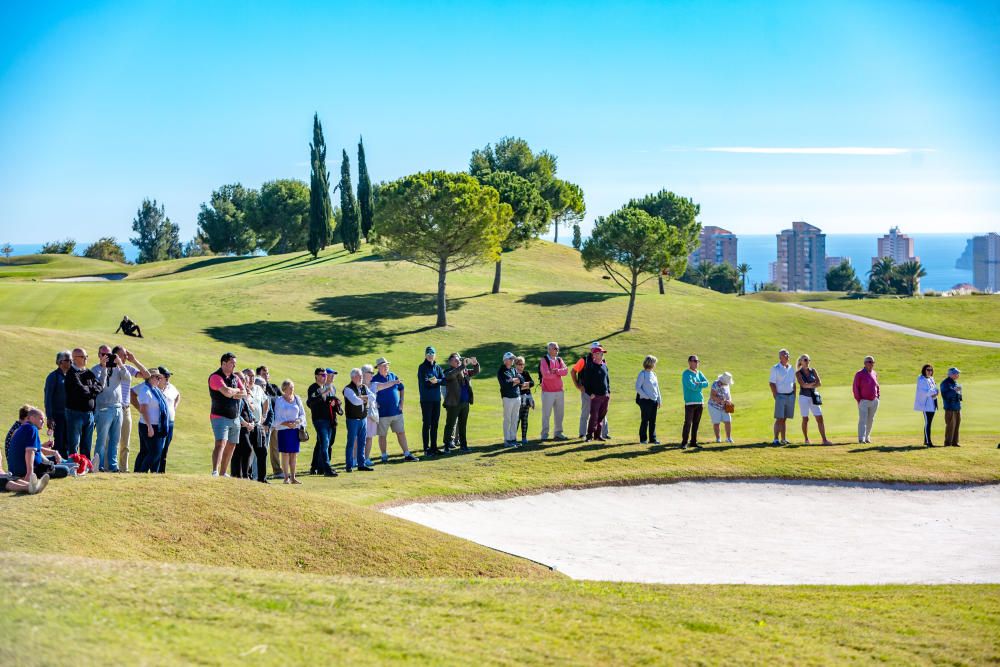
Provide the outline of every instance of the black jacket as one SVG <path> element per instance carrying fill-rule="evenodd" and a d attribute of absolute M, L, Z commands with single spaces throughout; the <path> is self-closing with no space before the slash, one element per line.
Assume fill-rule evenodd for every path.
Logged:
<path fill-rule="evenodd" d="M 606 395 L 610 394 L 610 380 L 607 365 L 603 362 L 599 364 L 594 362 L 592 358 L 588 358 L 584 366 L 582 374 L 582 383 L 584 387 L 584 391 L 589 395 Z"/>
<path fill-rule="evenodd" d="M 519 398 L 521 392 L 519 386 L 510 382 L 511 379 L 519 377 L 517 371 L 513 366 L 508 368 L 502 363 L 497 372 L 497 377 L 500 388 L 500 393 L 503 398 Z"/>
<path fill-rule="evenodd" d="M 314 382 L 308 387 L 306 404 L 310 409 L 313 422 L 320 421 L 332 421 L 332 417 L 330 409 L 330 405 L 333 401 L 334 395 L 332 391 L 324 396 L 320 394 L 321 385 Z"/>
<path fill-rule="evenodd" d="M 71 367 L 66 377 L 65 391 L 66 397 L 66 408 L 83 412 L 93 412 L 95 408 L 95 399 L 105 388 L 106 375 L 99 379 L 89 368 L 79 369 Z"/>

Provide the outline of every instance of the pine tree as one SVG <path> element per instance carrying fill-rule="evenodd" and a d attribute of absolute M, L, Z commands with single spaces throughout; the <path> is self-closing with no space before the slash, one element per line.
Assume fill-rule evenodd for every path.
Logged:
<path fill-rule="evenodd" d="M 310 145 L 311 159 L 310 203 L 309 220 L 309 235 L 308 248 L 315 258 L 330 242 L 330 229 L 332 217 L 332 209 L 329 190 L 329 173 L 326 168 L 326 148 L 321 125 L 318 119 L 318 114 L 314 114 L 313 141 Z"/>
<path fill-rule="evenodd" d="M 370 179 L 367 168 L 362 137 L 358 145 L 358 165 L 359 179 L 357 193 L 360 216 L 361 232 L 366 241 L 370 241 L 370 233 L 374 223 L 374 198 Z"/>
<path fill-rule="evenodd" d="M 350 177 L 349 159 L 345 149 L 343 151 L 340 182 L 339 187 L 341 198 L 341 212 L 340 235 L 345 249 L 352 253 L 358 252 L 361 241 L 361 231 L 359 210 L 357 200 L 355 199 Z"/>
<path fill-rule="evenodd" d="M 573 226 L 573 234 L 572 245 L 575 249 L 580 250 L 582 245 L 582 239 L 581 230 L 579 224 L 575 223 Z"/>

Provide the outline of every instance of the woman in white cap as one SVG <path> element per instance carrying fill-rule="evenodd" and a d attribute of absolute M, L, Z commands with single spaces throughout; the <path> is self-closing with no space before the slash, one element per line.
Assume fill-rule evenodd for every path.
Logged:
<path fill-rule="evenodd" d="M 504 447 L 518 447 L 516 432 L 521 404 L 520 376 L 514 366 L 516 355 L 511 352 L 506 352 L 503 356 L 503 362 L 498 369 L 497 375 L 503 406 L 503 423 Z"/>
<path fill-rule="evenodd" d="M 720 429 L 720 423 L 725 423 L 726 443 L 733 443 L 731 435 L 733 402 L 731 396 L 731 387 L 733 383 L 733 376 L 727 371 L 718 376 L 717 380 L 710 386 L 710 395 L 708 403 L 708 410 L 713 426 L 716 444 L 721 442 Z"/>

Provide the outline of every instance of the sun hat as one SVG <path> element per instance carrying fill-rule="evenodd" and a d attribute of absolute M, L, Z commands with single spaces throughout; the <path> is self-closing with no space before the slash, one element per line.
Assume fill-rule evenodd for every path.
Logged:
<path fill-rule="evenodd" d="M 436 354 L 436 349 L 432 346 L 427 346 L 425 349 L 425 355 L 432 354 Z"/>
<path fill-rule="evenodd" d="M 503 359 L 505 361 L 509 359 L 515 359 L 517 355 L 509 351 L 505 353 L 504 352 Z"/>
<path fill-rule="evenodd" d="M 374 366 L 377 368 L 379 366 L 383 364 L 390 364 L 389 360 L 387 358 L 383 357 L 379 357 L 375 362 Z"/>
<path fill-rule="evenodd" d="M 729 385 L 730 386 L 734 384 L 733 376 L 730 372 L 726 371 L 719 375 L 717 379 L 720 382 L 725 385 Z"/>
<path fill-rule="evenodd" d="M 958 368 L 954 367 L 952 367 L 948 369 L 948 375 L 957 375 L 961 374 L 961 372 Z"/>

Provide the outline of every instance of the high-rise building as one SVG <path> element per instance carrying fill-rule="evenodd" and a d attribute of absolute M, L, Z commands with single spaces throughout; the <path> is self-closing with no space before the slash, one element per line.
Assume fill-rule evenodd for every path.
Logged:
<path fill-rule="evenodd" d="M 716 226 L 704 226 L 700 235 L 700 245 L 688 258 L 688 266 L 696 266 L 704 261 L 713 264 L 726 263 L 735 268 L 737 264 L 737 249 L 738 239 L 732 232 Z"/>
<path fill-rule="evenodd" d="M 977 290 L 989 293 L 1000 293 L 1000 235 L 994 232 L 986 235 L 974 237 L 972 241 L 973 245 L 973 284 Z"/>
<path fill-rule="evenodd" d="M 914 240 L 899 231 L 899 227 L 897 226 L 890 229 L 889 233 L 885 235 L 877 240 L 877 256 L 872 258 L 872 263 L 873 267 L 882 257 L 888 257 L 894 260 L 896 265 L 911 261 L 919 261 L 919 258 L 914 256 Z"/>
<path fill-rule="evenodd" d="M 795 221 L 791 229 L 786 229 L 777 235 L 777 257 L 774 267 L 774 281 L 782 291 L 826 291 L 825 235 L 819 228 L 802 221 Z"/>

